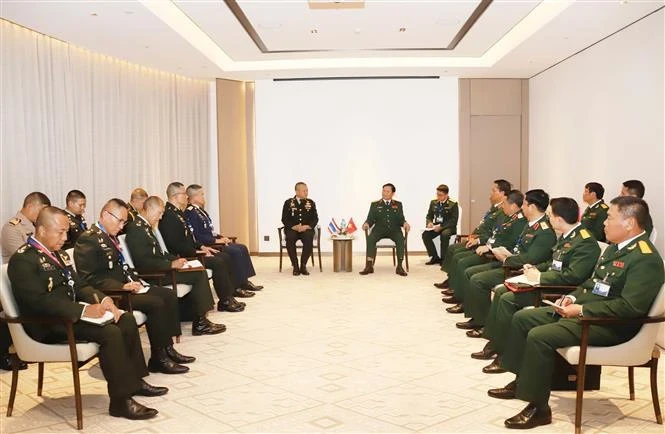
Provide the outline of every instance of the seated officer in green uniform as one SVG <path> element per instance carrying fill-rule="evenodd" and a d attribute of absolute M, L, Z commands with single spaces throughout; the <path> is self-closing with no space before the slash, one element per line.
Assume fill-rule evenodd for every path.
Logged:
<path fill-rule="evenodd" d="M 457 203 L 448 197 L 449 189 L 447 185 L 441 184 L 436 189 L 436 198 L 430 202 L 426 218 L 426 227 L 428 230 L 424 231 L 422 235 L 423 242 L 430 257 L 430 261 L 425 264 L 429 265 L 441 264 L 441 258 L 445 258 L 450 241 L 450 237 L 455 234 L 459 215 L 459 208 Z M 438 255 L 433 241 L 436 237 L 440 237 L 440 256 Z"/>
<path fill-rule="evenodd" d="M 35 233 L 10 259 L 7 270 L 19 310 L 28 317 L 64 317 L 72 320 L 74 333 L 77 340 L 96 342 L 99 346 L 100 366 L 107 384 L 110 399 L 109 412 L 111 416 L 133 419 L 148 419 L 157 415 L 157 410 L 143 406 L 131 397 L 138 395 L 147 396 L 157 396 L 167 394 L 168 388 L 152 386 L 142 379 L 148 375 L 136 322 L 132 314 L 118 310 L 111 299 L 81 280 L 72 266 L 71 258 L 61 249 L 67 239 L 68 219 L 63 211 L 54 207 L 46 207 L 40 212 L 35 224 Z M 46 325 L 28 324 L 26 330 L 34 340 L 46 343 L 58 343 L 67 339 L 66 328 L 61 325 Z M 109 311 L 113 316 L 113 321 L 105 325 L 92 324 L 87 320 L 101 317 Z"/>
<path fill-rule="evenodd" d="M 597 241 L 605 242 L 604 226 L 604 222 L 607 217 L 607 211 L 609 207 L 603 202 L 604 188 L 600 183 L 594 182 L 590 182 L 585 185 L 583 195 L 583 199 L 588 205 L 581 218 L 581 222 L 591 233 Z"/>
<path fill-rule="evenodd" d="M 502 388 L 488 390 L 491 397 L 506 399 L 518 398 L 529 403 L 521 412 L 505 421 L 506 427 L 525 429 L 551 423 L 551 410 L 548 404 L 557 348 L 580 345 L 582 327 L 577 317 L 611 317 L 623 319 L 641 318 L 647 315 L 664 281 L 663 260 L 647 237 L 644 227 L 650 219 L 646 203 L 642 199 L 631 197 L 617 197 L 611 201 L 605 226 L 606 239 L 613 244 L 608 247 L 598 261 L 592 278 L 587 280 L 572 293 L 559 299 L 557 308 L 547 307 L 521 310 L 513 316 L 506 348 L 501 365 L 505 369 L 516 374 L 516 380 Z M 640 329 L 640 325 L 596 326 L 591 327 L 589 333 L 589 346 L 613 346 L 630 340 Z"/>
<path fill-rule="evenodd" d="M 402 203 L 392 199 L 396 189 L 393 184 L 389 183 L 382 186 L 382 199 L 371 203 L 367 218 L 362 227 L 366 231 L 373 228 L 367 237 L 366 267 L 359 274 L 366 275 L 374 272 L 373 265 L 376 254 L 376 244 L 380 239 L 389 238 L 395 243 L 398 263 L 396 269 L 396 274 L 403 276 L 407 275 L 406 271 L 403 269 L 402 264 L 404 257 L 404 237 L 401 227 L 408 233 L 410 226 L 405 220 Z"/>
<path fill-rule="evenodd" d="M 523 229 L 526 224 L 526 220 L 521 210 L 524 196 L 519 190 L 512 190 L 508 195 L 507 200 L 502 203 L 503 212 L 497 221 L 492 233 L 484 245 L 477 247 L 474 252 L 454 261 L 449 276 L 450 286 L 454 295 L 441 298 L 444 303 L 456 304 L 456 306 L 445 309 L 450 313 L 464 313 L 462 304 L 464 297 L 466 270 L 471 267 L 483 264 L 489 264 L 493 267 L 501 267 L 499 263 L 491 252 L 493 248 L 503 247 L 510 251 L 514 248 Z"/>
<path fill-rule="evenodd" d="M 529 263 L 524 265 L 524 275 L 532 285 L 557 285 L 574 286 L 580 284 L 590 277 L 600 254 L 598 243 L 589 230 L 576 221 L 580 212 L 577 202 L 571 198 L 555 198 L 550 201 L 549 222 L 559 237 L 553 249 L 552 259 L 533 265 Z M 471 355 L 474 359 L 487 360 L 497 355 L 494 361 L 482 370 L 486 373 L 500 373 L 505 371 L 500 367 L 500 358 L 504 351 L 511 320 L 514 313 L 526 306 L 532 306 L 537 302 L 538 291 L 516 292 L 509 291 L 504 284 L 494 288 L 494 297 L 481 336 L 489 340 L 482 350 Z"/>
<path fill-rule="evenodd" d="M 83 192 L 79 190 L 72 190 L 67 193 L 66 200 L 66 206 L 64 210 L 69 220 L 68 240 L 63 247 L 64 250 L 73 248 L 78 238 L 87 228 L 87 224 L 84 215 L 86 207 L 86 198 Z"/>
<path fill-rule="evenodd" d="M 452 268 L 453 270 L 455 261 L 474 252 L 477 246 L 485 244 L 490 237 L 499 220 L 505 218 L 502 206 L 512 188 L 509 182 L 503 179 L 499 179 L 494 181 L 491 188 L 490 197 L 491 207 L 484 215 L 479 224 L 469 236 L 467 241 L 454 244 L 448 248 L 442 264 L 442 269 L 449 273 Z M 453 295 L 452 290 L 449 290 L 448 278 L 442 282 L 433 284 L 435 287 L 446 290 L 441 293 L 448 296 Z"/>
<path fill-rule="evenodd" d="M 547 219 L 545 212 L 549 203 L 549 195 L 541 189 L 535 189 L 526 192 L 522 207 L 522 211 L 528 223 L 524 227 L 518 238 L 516 243 L 511 252 L 494 252 L 494 256 L 497 260 L 489 263 L 472 267 L 466 269 L 464 276 L 460 281 L 463 286 L 465 317 L 470 319 L 466 322 L 458 323 L 457 327 L 463 329 L 472 329 L 467 334 L 471 337 L 481 337 L 479 329 L 483 327 L 490 307 L 490 292 L 493 287 L 502 283 L 505 276 L 504 268 L 516 270 L 521 268 L 526 264 L 537 264 L 551 259 L 552 248 L 556 243 L 556 236 Z"/>
<path fill-rule="evenodd" d="M 620 196 L 631 196 L 643 199 L 645 192 L 645 186 L 641 181 L 637 180 L 627 180 L 622 183 L 622 187 L 620 191 Z M 648 236 L 653 243 L 656 238 L 651 238 L 653 230 L 653 223 L 650 218 L 646 225 L 645 230 Z"/>

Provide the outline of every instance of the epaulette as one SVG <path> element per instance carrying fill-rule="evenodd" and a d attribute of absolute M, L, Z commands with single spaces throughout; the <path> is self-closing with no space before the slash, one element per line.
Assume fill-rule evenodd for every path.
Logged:
<path fill-rule="evenodd" d="M 21 254 L 25 252 L 29 247 L 29 245 L 27 244 L 23 244 L 17 251 L 17 253 Z"/>
<path fill-rule="evenodd" d="M 186 209 L 188 210 L 192 210 L 194 209 L 193 205 L 189 205 Z"/>
<path fill-rule="evenodd" d="M 449 198 L 448 201 L 452 203 L 453 204 L 458 203 L 454 200 Z"/>
<path fill-rule="evenodd" d="M 607 204 L 603 203 L 600 204 L 601 208 L 607 209 L 609 208 Z"/>
<path fill-rule="evenodd" d="M 651 254 L 653 253 L 649 245 L 646 241 L 642 240 L 638 242 L 638 244 L 642 253 L 645 254 Z"/>
<path fill-rule="evenodd" d="M 549 225 L 546 222 L 542 221 L 544 222 L 540 222 L 540 225 L 541 229 L 545 230 L 549 229 Z"/>
<path fill-rule="evenodd" d="M 9 224 L 14 225 L 18 225 L 21 221 L 21 219 L 16 217 L 9 220 Z"/>
<path fill-rule="evenodd" d="M 579 233 L 582 238 L 585 239 L 589 238 L 591 236 L 587 229 L 583 229 L 585 228 L 581 229 L 580 229 Z"/>

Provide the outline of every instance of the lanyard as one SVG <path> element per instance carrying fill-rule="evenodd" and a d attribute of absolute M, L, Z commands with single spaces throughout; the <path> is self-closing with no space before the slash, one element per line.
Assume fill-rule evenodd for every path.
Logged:
<path fill-rule="evenodd" d="M 63 276 L 67 281 L 68 288 L 68 294 L 75 302 L 76 298 L 74 289 L 75 283 L 70 270 L 59 261 L 57 257 L 38 241 L 31 236 L 28 238 L 27 243 L 36 249 L 50 258 L 58 267 L 61 271 Z"/>

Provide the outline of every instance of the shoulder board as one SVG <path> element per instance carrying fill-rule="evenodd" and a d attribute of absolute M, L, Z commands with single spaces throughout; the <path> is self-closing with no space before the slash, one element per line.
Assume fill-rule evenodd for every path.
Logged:
<path fill-rule="evenodd" d="M 601 203 L 600 206 L 601 208 L 608 209 L 608 205 L 604 204 L 606 203 Z"/>
<path fill-rule="evenodd" d="M 549 225 L 545 222 L 544 221 L 540 223 L 540 225 L 541 229 L 545 230 L 549 229 Z"/>
<path fill-rule="evenodd" d="M 650 247 L 646 241 L 642 240 L 638 242 L 638 244 L 642 253 L 645 254 L 651 254 L 652 252 L 651 248 Z"/>
<path fill-rule="evenodd" d="M 192 210 L 194 209 L 193 205 L 188 205 L 186 209 L 188 210 Z"/>
<path fill-rule="evenodd" d="M 17 251 L 17 253 L 21 254 L 25 252 L 30 246 L 27 244 L 23 244 Z"/>
<path fill-rule="evenodd" d="M 519 219 L 524 218 L 523 214 L 520 212 L 518 213 L 517 214 L 517 218 Z"/>
<path fill-rule="evenodd" d="M 21 221 L 21 219 L 17 218 L 11 218 L 13 219 L 9 220 L 9 224 L 14 225 L 18 225 Z"/>
<path fill-rule="evenodd" d="M 583 229 L 585 228 L 581 229 L 580 229 L 579 233 L 582 238 L 585 239 L 589 238 L 591 236 L 587 229 Z"/>
<path fill-rule="evenodd" d="M 454 200 L 450 198 L 449 197 L 448 202 L 450 202 L 451 204 L 455 204 L 458 203 Z"/>
<path fill-rule="evenodd" d="M 402 202 L 395 200 L 393 200 L 391 201 L 398 205 L 402 204 L 400 203 Z"/>
<path fill-rule="evenodd" d="M 380 203 L 383 202 L 383 200 L 381 199 L 378 200 L 373 202 L 372 204 L 378 205 L 382 204 Z"/>

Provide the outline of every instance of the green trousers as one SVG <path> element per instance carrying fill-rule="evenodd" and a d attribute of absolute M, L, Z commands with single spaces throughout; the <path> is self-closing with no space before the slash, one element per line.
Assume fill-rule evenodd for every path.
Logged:
<path fill-rule="evenodd" d="M 483 328 L 483 337 L 489 339 L 489 346 L 500 355 L 504 353 L 512 318 L 515 313 L 527 306 L 533 306 L 537 297 L 537 292 L 533 291 L 518 293 L 514 293 L 508 290 L 503 284 L 493 289 L 494 294 L 488 315 Z"/>
<path fill-rule="evenodd" d="M 374 228 L 366 239 L 366 257 L 369 258 L 375 259 L 377 250 L 376 245 L 377 242 L 382 239 L 387 238 L 391 239 L 396 245 L 396 252 L 398 263 L 402 262 L 404 258 L 404 237 L 401 228 L 389 230 L 390 229 L 378 229 Z"/>
<path fill-rule="evenodd" d="M 553 316 L 553 310 L 550 306 L 540 308 L 524 309 L 514 314 L 512 319 L 506 348 L 501 360 L 501 366 L 505 369 L 517 374 L 517 383 L 516 398 L 539 405 L 545 405 L 549 400 L 551 389 L 551 382 L 557 348 L 580 345 L 582 327 L 577 319 L 563 319 L 558 316 Z M 589 333 L 589 345 L 598 346 L 609 346 L 618 344 L 629 340 L 632 336 L 620 333 L 607 327 L 597 326 L 591 326 Z"/>

